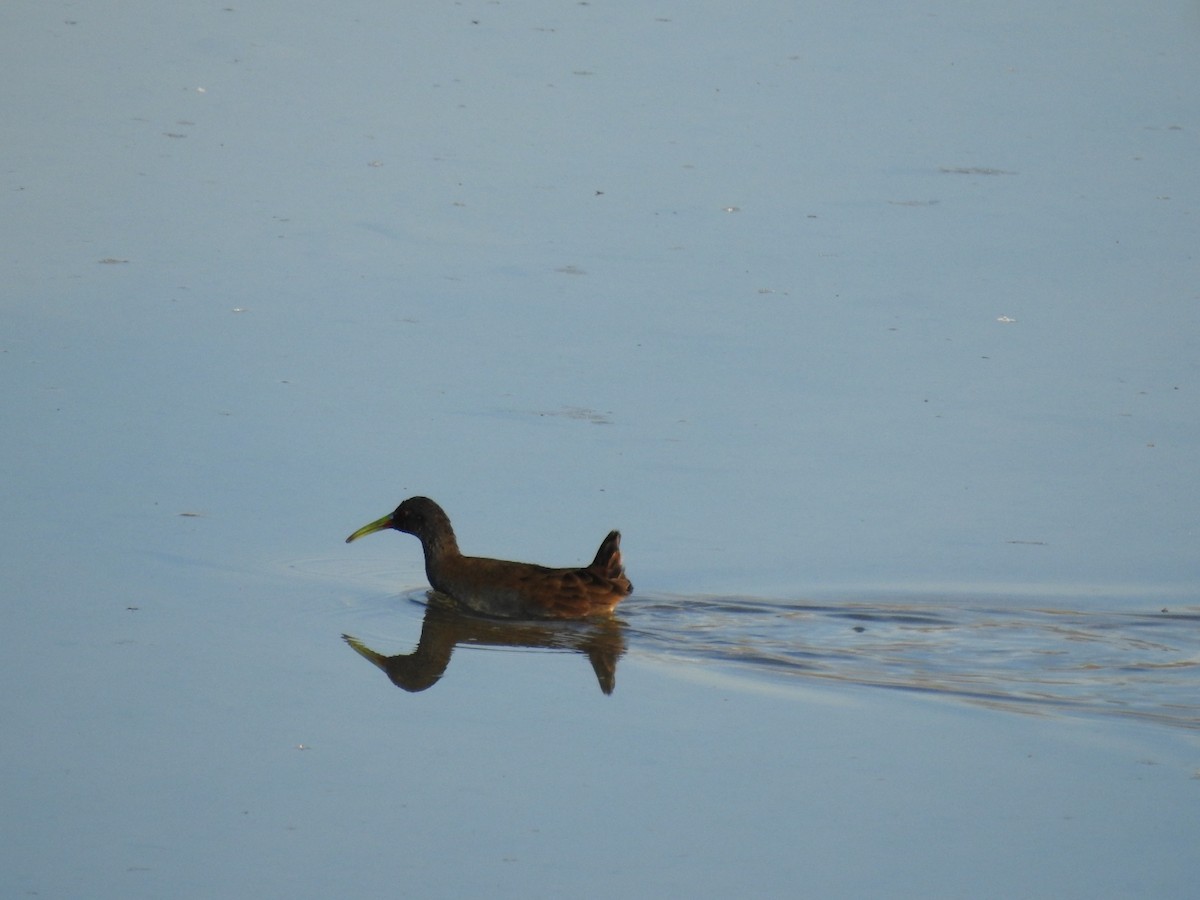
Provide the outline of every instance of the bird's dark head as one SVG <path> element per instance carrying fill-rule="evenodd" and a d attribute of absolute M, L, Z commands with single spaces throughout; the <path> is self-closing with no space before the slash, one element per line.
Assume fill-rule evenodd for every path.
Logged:
<path fill-rule="evenodd" d="M 429 498 L 418 496 L 407 499 L 396 508 L 390 516 L 390 528 L 420 537 L 448 528 L 449 522 L 447 515 L 438 504 Z"/>
<path fill-rule="evenodd" d="M 391 529 L 415 535 L 423 541 L 448 532 L 452 535 L 448 518 L 440 506 L 429 498 L 417 496 L 407 499 L 391 513 L 362 527 L 347 538 L 347 543 L 377 531 Z"/>

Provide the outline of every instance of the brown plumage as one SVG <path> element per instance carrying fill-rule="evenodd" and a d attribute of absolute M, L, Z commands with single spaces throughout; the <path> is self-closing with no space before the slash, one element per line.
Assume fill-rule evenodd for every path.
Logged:
<path fill-rule="evenodd" d="M 465 556 L 460 552 L 450 520 L 440 506 L 426 497 L 411 497 L 390 514 L 367 525 L 350 535 L 346 543 L 377 531 L 391 529 L 415 535 L 422 542 L 427 576 L 432 587 L 473 611 L 487 615 L 511 618 L 576 618 L 609 613 L 633 590 L 622 566 L 619 531 L 611 531 L 603 541 L 591 565 L 583 568 L 550 568 L 534 564 Z"/>

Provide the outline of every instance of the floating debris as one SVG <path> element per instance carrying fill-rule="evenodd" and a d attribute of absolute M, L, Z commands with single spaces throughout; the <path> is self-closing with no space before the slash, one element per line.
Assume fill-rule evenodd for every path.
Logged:
<path fill-rule="evenodd" d="M 990 176 L 1001 175 L 1015 175 L 1019 173 L 1007 170 L 982 167 L 954 167 L 940 166 L 938 172 L 945 174 L 978 175 Z"/>

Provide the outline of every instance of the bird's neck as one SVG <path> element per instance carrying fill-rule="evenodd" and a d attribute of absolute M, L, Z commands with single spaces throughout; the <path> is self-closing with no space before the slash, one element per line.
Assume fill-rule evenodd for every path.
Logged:
<path fill-rule="evenodd" d="M 426 559 L 448 559 L 461 556 L 455 535 L 451 532 L 438 533 L 440 534 L 422 535 L 421 540 Z"/>
<path fill-rule="evenodd" d="M 447 567 L 462 557 L 455 535 L 447 520 L 429 529 L 420 535 L 425 561 L 426 573 L 431 585 L 438 589 L 443 580 L 442 575 Z"/>

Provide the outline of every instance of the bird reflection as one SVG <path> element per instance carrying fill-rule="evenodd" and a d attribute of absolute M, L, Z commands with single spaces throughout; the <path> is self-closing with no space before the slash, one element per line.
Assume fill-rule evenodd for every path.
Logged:
<path fill-rule="evenodd" d="M 617 661 L 625 650 L 622 626 L 611 618 L 569 622 L 520 622 L 486 619 L 464 613 L 450 600 L 431 590 L 418 644 L 413 653 L 385 656 L 373 651 L 356 638 L 346 634 L 342 636 L 350 647 L 382 670 L 396 686 L 410 692 L 425 691 L 442 677 L 457 644 L 472 644 L 481 646 L 565 649 L 584 654 L 591 663 L 602 692 L 607 695 L 614 691 Z"/>

